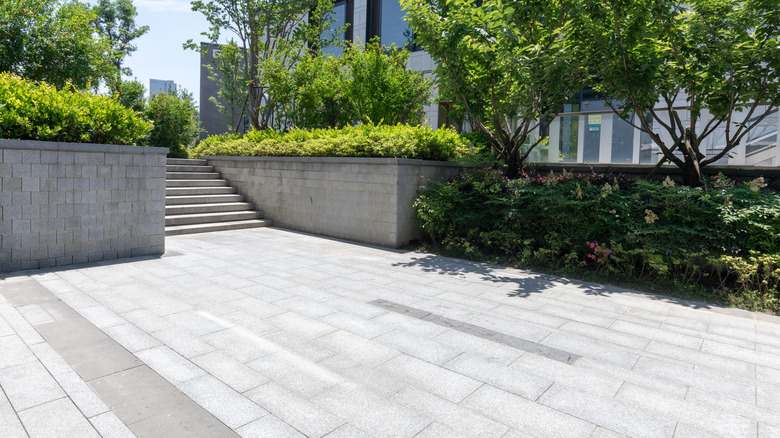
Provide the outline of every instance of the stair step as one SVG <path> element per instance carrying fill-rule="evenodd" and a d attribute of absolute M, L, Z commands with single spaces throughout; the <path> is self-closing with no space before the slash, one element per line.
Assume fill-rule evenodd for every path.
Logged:
<path fill-rule="evenodd" d="M 236 212 L 243 211 L 252 211 L 253 208 L 253 204 L 244 202 L 228 202 L 224 203 L 195 204 L 185 205 L 170 205 L 165 207 L 165 216 L 178 215 L 199 214 L 204 213 Z"/>
<path fill-rule="evenodd" d="M 225 187 L 172 187 L 166 188 L 166 196 L 170 196 L 174 197 L 179 196 L 191 196 L 210 195 L 233 194 L 237 192 L 235 188 L 227 186 Z"/>
<path fill-rule="evenodd" d="M 166 236 L 189 234 L 209 232 L 262 227 L 271 226 L 271 221 L 266 219 L 255 219 L 253 220 L 249 220 L 222 222 L 203 224 L 197 224 L 173 226 L 166 227 L 165 232 Z"/>
<path fill-rule="evenodd" d="M 243 202 L 243 196 L 238 194 L 209 194 L 207 195 L 179 196 L 166 196 L 166 206 L 200 204 L 227 203 Z"/>
<path fill-rule="evenodd" d="M 211 179 L 195 180 L 181 179 L 177 180 L 167 179 L 166 182 L 166 187 L 171 188 L 179 188 L 183 187 L 187 188 L 202 187 L 212 187 L 229 186 L 228 180 L 218 179 Z"/>
<path fill-rule="evenodd" d="M 199 165 L 203 166 L 207 165 L 207 160 L 203 159 L 191 159 L 171 158 L 167 158 L 167 165 L 184 165 L 186 166 Z"/>
<path fill-rule="evenodd" d="M 215 171 L 214 170 L 213 166 L 203 165 L 170 165 L 170 164 L 166 166 L 166 172 L 191 172 L 200 173 L 207 172 L 211 173 Z"/>
<path fill-rule="evenodd" d="M 213 172 L 166 172 L 166 179 L 184 179 L 188 180 L 203 179 L 219 179 L 220 177 L 219 173 Z"/>
<path fill-rule="evenodd" d="M 260 211 L 240 211 L 238 212 L 229 212 L 207 213 L 192 214 L 168 215 L 165 216 L 165 223 L 166 227 L 176 225 L 185 225 L 207 223 L 235 221 L 254 219 L 261 219 L 264 213 Z"/>

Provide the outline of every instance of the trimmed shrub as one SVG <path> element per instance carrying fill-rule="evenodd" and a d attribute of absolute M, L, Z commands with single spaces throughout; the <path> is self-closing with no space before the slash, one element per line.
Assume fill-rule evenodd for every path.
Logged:
<path fill-rule="evenodd" d="M 137 144 L 143 140 L 151 125 L 136 114 L 111 98 L 65 88 L 60 90 L 49 84 L 22 79 L 12 74 L 0 73 L 0 131 L 4 137 L 13 139 L 130 145 Z"/>
<path fill-rule="evenodd" d="M 158 93 L 151 98 L 143 111 L 143 116 L 154 124 L 146 139 L 146 144 L 150 146 L 169 147 L 168 158 L 184 158 L 188 156 L 187 149 L 197 138 L 199 130 L 199 119 L 197 109 L 191 95 L 183 91 L 173 91 L 168 93 Z"/>
<path fill-rule="evenodd" d="M 432 130 L 422 126 L 397 125 L 391 126 L 366 124 L 358 126 L 350 126 L 339 129 L 322 129 L 308 130 L 294 129 L 283 134 L 272 130 L 253 131 L 244 135 L 230 135 L 212 136 L 200 142 L 189 154 L 194 157 L 223 155 L 232 156 L 359 157 L 382 157 L 403 158 L 445 161 L 454 159 L 465 153 L 467 142 L 454 131 L 447 129 Z"/>
<path fill-rule="evenodd" d="M 497 257 L 523 266 L 588 277 L 661 285 L 667 289 L 757 310 L 780 311 L 780 195 L 761 188 L 762 180 L 737 185 L 723 177 L 714 178 L 703 188 L 677 186 L 669 180 L 660 182 L 548 175 L 508 181 L 496 170 L 483 169 L 464 174 L 446 183 L 433 185 L 420 193 L 414 205 L 418 224 L 435 246 L 450 254 L 476 258 Z"/>

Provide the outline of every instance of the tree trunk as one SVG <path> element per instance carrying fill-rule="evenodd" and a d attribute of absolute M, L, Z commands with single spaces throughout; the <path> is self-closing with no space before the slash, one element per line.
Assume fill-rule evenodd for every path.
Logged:
<path fill-rule="evenodd" d="M 702 185 L 702 175 L 699 167 L 697 162 L 693 162 L 686 158 L 684 165 L 681 169 L 683 173 L 683 184 L 687 186 L 694 187 Z"/>
<path fill-rule="evenodd" d="M 506 176 L 510 179 L 517 179 L 519 175 L 520 162 L 519 155 L 516 150 L 515 152 L 510 154 L 508 158 L 505 159 L 506 167 Z"/>

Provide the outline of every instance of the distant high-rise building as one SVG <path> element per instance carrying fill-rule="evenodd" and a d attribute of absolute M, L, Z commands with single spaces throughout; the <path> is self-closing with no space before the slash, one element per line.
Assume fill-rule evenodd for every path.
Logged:
<path fill-rule="evenodd" d="M 150 92 L 150 98 L 156 94 L 161 93 L 167 93 L 178 90 L 177 84 L 173 80 L 168 80 L 150 79 L 150 84 L 149 88 Z"/>

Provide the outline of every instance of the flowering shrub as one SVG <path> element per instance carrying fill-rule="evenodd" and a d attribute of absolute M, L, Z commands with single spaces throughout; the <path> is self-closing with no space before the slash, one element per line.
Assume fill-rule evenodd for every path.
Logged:
<path fill-rule="evenodd" d="M 532 175 L 509 182 L 496 170 L 480 169 L 459 176 L 445 183 L 435 184 L 421 191 L 414 205 L 418 225 L 435 247 L 454 255 L 477 257 L 499 257 L 527 267 L 556 270 L 568 275 L 592 275 L 634 282 L 645 282 L 678 291 L 704 293 L 711 299 L 757 309 L 780 311 L 778 284 L 780 264 L 780 195 L 760 187 L 765 180 L 737 184 L 723 177 L 713 178 L 704 188 L 692 188 L 671 183 L 575 175 Z"/>
<path fill-rule="evenodd" d="M 169 93 L 158 93 L 151 98 L 143 112 L 144 117 L 154 124 L 146 139 L 146 144 L 150 146 L 169 147 L 168 158 L 184 158 L 188 156 L 186 148 L 196 140 L 199 132 L 199 119 L 197 110 L 190 94 L 180 91 L 173 91 Z"/>

